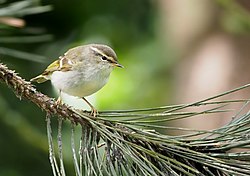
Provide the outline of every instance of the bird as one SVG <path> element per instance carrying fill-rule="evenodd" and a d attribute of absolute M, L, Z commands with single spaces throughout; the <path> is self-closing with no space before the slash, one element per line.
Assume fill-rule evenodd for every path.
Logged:
<path fill-rule="evenodd" d="M 59 90 L 59 98 L 57 99 L 57 103 L 61 103 L 61 92 L 65 93 L 69 95 L 81 98 L 90 106 L 91 110 L 90 115 L 97 116 L 98 112 L 97 110 L 85 97 L 90 95 L 98 91 L 107 83 L 111 73 L 115 67 L 125 68 L 117 61 L 117 56 L 114 50 L 110 47 L 106 45 L 102 44 L 88 44 L 75 47 L 70 49 L 63 55 L 53 62 L 39 75 L 35 77 L 30 80 L 32 82 L 42 83 L 46 81 L 50 80 L 52 84 L 55 88 Z"/>

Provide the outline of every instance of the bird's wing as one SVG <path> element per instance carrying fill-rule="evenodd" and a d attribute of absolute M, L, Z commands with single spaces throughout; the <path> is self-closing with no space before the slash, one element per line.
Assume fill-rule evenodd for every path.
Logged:
<path fill-rule="evenodd" d="M 45 70 L 42 74 L 44 75 L 48 75 L 52 74 L 55 71 L 63 71 L 63 72 L 71 70 L 74 65 L 75 64 L 74 59 L 71 54 L 69 57 L 66 52 L 64 56 L 60 56 L 59 59 L 50 64 Z"/>
<path fill-rule="evenodd" d="M 67 53 L 65 53 L 64 56 L 60 56 L 58 60 L 55 61 L 48 66 L 43 73 L 31 79 L 30 81 L 35 82 L 42 83 L 50 79 L 51 74 L 56 71 L 61 71 L 63 72 L 71 70 L 75 63 L 75 60 L 73 55 L 67 55 Z"/>

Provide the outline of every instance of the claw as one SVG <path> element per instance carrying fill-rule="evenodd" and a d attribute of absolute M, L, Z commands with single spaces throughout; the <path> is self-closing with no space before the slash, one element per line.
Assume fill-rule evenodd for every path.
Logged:
<path fill-rule="evenodd" d="M 61 104 L 62 104 L 62 100 L 60 96 L 59 96 L 55 103 L 56 103 L 57 106 Z"/>
<path fill-rule="evenodd" d="M 93 108 L 92 110 L 91 108 L 91 111 L 90 115 L 96 117 L 97 117 L 98 113 L 97 109 Z"/>
<path fill-rule="evenodd" d="M 60 89 L 59 91 L 59 96 L 55 103 L 56 103 L 57 108 L 60 104 L 62 104 L 61 91 Z"/>
<path fill-rule="evenodd" d="M 97 117 L 98 113 L 97 109 L 95 109 L 93 105 L 87 101 L 84 97 L 81 98 L 91 107 L 91 111 L 90 115 L 94 117 Z"/>

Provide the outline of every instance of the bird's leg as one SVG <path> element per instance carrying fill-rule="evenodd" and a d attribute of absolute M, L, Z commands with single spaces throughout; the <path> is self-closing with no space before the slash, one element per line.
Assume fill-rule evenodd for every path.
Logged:
<path fill-rule="evenodd" d="M 59 91 L 59 96 L 57 100 L 56 99 L 56 104 L 57 106 L 61 104 L 62 104 L 61 91 L 60 89 Z"/>
<path fill-rule="evenodd" d="M 93 115 L 95 118 L 98 114 L 97 108 L 96 110 L 93 105 L 89 102 L 87 100 L 87 98 L 86 100 L 83 96 L 82 99 L 91 107 L 91 111 L 90 115 Z"/>

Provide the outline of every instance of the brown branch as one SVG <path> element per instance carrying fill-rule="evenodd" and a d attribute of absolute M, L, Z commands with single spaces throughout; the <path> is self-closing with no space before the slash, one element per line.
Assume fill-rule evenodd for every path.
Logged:
<path fill-rule="evenodd" d="M 85 124 L 90 125 L 87 120 L 83 118 L 82 112 L 81 115 L 77 114 L 73 109 L 64 104 L 57 104 L 55 100 L 43 94 L 35 89 L 34 87 L 30 82 L 26 81 L 15 73 L 15 71 L 8 69 L 9 68 L 1 63 L 0 64 L 0 82 L 7 84 L 9 88 L 11 88 L 17 97 L 21 99 L 24 98 L 29 100 L 35 104 L 41 109 L 45 111 L 46 113 L 50 115 L 62 117 L 69 120 L 73 123 L 76 124 L 87 125 Z M 87 113 L 83 113 L 88 118 L 92 118 Z"/>
<path fill-rule="evenodd" d="M 86 113 L 76 111 L 69 107 L 63 104 L 56 104 L 55 100 L 37 91 L 31 83 L 24 80 L 13 71 L 8 69 L 7 67 L 0 63 L 0 82 L 7 84 L 13 90 L 17 97 L 27 99 L 34 103 L 48 114 L 62 117 L 71 121 L 71 123 L 91 126 L 91 120 L 101 120 L 97 123 L 92 125 L 93 128 L 84 128 L 81 139 L 83 141 L 87 141 L 87 144 L 84 144 L 84 152 L 81 150 L 81 158 L 90 157 L 94 161 L 88 160 L 91 164 L 86 165 L 85 168 L 88 168 L 91 174 L 93 170 L 92 166 L 96 167 L 96 171 L 100 173 L 103 171 L 110 175 L 114 172 L 109 168 L 116 166 L 115 171 L 123 172 L 121 165 L 126 169 L 136 175 L 142 173 L 161 173 L 161 175 L 170 175 L 174 172 L 180 175 L 186 174 L 195 175 L 247 175 L 249 172 L 249 165 L 244 155 L 248 156 L 250 152 L 238 153 L 228 152 L 228 155 L 224 154 L 230 149 L 236 149 L 242 147 L 248 147 L 249 143 L 245 138 L 246 133 L 239 129 L 247 130 L 248 120 L 243 115 L 241 121 L 234 122 L 236 128 L 226 127 L 224 128 L 231 132 L 228 134 L 215 130 L 213 134 L 219 135 L 214 138 L 202 138 L 194 141 L 179 137 L 175 139 L 171 136 L 163 135 L 156 132 L 149 132 L 144 130 L 132 128 L 122 124 L 103 121 L 99 118 L 94 118 Z M 101 156 L 97 154 L 99 147 L 100 137 L 106 142 L 105 147 L 106 156 L 105 161 L 100 161 L 94 157 Z M 249 86 L 249 84 L 199 102 L 205 102 L 214 98 L 231 93 Z M 236 136 L 235 140 L 231 139 L 230 133 Z M 104 165 L 101 169 L 95 165 Z M 96 152 L 89 152 L 93 149 Z M 190 105 L 195 105 L 198 103 L 194 103 Z M 202 145 L 199 147 L 199 141 Z"/>

